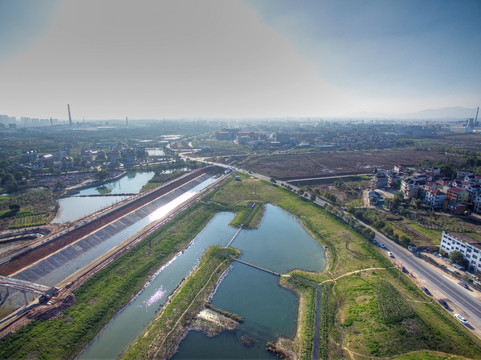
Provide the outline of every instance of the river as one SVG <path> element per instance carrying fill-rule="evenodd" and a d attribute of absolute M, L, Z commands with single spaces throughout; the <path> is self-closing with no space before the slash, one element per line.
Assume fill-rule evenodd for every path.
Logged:
<path fill-rule="evenodd" d="M 291 336 L 295 329 L 298 304 L 295 294 L 278 285 L 278 277 L 235 263 L 213 297 L 213 305 L 242 316 L 246 319 L 240 330 L 235 333 L 226 333 L 214 338 L 209 338 L 198 332 L 191 332 L 181 344 L 176 359 L 199 358 L 273 358 L 264 350 L 266 341 L 274 340 L 278 335 Z M 230 213 L 220 213 L 197 235 L 185 252 L 179 254 L 168 264 L 159 270 L 157 274 L 141 293 L 111 321 L 91 343 L 79 357 L 82 359 L 116 358 L 138 337 L 149 323 L 153 320 L 168 296 L 197 264 L 206 248 L 211 245 L 226 245 L 232 237 L 236 230 L 228 226 L 234 215 Z M 241 259 L 282 273 L 295 268 L 322 272 L 326 263 L 323 247 L 304 230 L 297 219 L 275 206 L 267 205 L 264 218 L 258 230 L 243 230 L 231 245 L 242 250 Z M 240 341 L 241 335 L 246 335 L 256 340 L 254 347 L 246 348 Z"/>

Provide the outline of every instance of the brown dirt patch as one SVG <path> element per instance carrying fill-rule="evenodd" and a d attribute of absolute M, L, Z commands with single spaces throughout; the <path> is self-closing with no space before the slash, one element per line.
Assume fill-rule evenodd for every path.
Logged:
<path fill-rule="evenodd" d="M 392 169 L 394 165 L 399 164 L 406 166 L 414 166 L 424 160 L 430 160 L 435 161 L 447 159 L 449 156 L 443 153 L 428 151 L 402 150 L 404 151 L 382 151 L 350 152 L 328 153 L 294 154 L 268 155 L 251 156 L 243 161 L 243 167 L 249 170 L 261 173 L 281 179 L 291 179 L 307 177 L 314 177 L 355 174 L 371 173 L 376 169 Z"/>

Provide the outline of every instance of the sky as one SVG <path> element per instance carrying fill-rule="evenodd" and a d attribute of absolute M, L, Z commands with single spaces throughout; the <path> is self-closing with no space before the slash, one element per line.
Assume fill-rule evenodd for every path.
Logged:
<path fill-rule="evenodd" d="M 401 114 L 454 106 L 476 108 L 481 101 L 481 0 L 134 0 L 0 0 L 0 115 L 66 119 L 68 103 L 74 119 L 147 119 L 180 118 L 340 117 L 356 114 Z"/>

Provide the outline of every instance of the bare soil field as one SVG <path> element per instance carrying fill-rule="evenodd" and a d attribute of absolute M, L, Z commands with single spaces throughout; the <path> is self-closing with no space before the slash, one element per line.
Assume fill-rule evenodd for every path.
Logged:
<path fill-rule="evenodd" d="M 289 154 L 250 156 L 243 161 L 242 166 L 246 169 L 284 180 L 309 177 L 317 177 L 338 175 L 359 174 L 372 172 L 376 169 L 392 169 L 394 165 L 399 164 L 406 166 L 414 166 L 424 160 L 430 160 L 437 161 L 446 159 L 451 156 L 439 152 L 427 151 L 404 150 L 402 151 L 377 151 L 355 152 L 323 153 Z"/>

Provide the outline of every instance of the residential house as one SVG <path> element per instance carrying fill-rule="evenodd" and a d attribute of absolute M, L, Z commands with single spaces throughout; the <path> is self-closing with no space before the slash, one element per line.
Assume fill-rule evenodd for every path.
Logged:
<path fill-rule="evenodd" d="M 376 173 L 372 178 L 372 188 L 376 188 L 380 189 L 388 187 L 389 178 L 386 174 L 380 173 Z"/>
<path fill-rule="evenodd" d="M 477 214 L 481 214 L 481 194 L 478 194 L 474 200 L 473 209 L 473 211 Z"/>
<path fill-rule="evenodd" d="M 478 240 L 461 233 L 451 233 L 443 232 L 441 240 L 440 248 L 445 251 L 449 254 L 453 251 L 460 251 L 469 263 L 469 267 L 471 267 L 476 271 L 481 271 L 481 242 Z"/>
<path fill-rule="evenodd" d="M 462 188 L 458 187 L 452 187 L 447 190 L 446 196 L 446 200 L 450 202 L 454 202 L 462 204 L 467 204 L 468 202 L 469 195 L 468 191 Z"/>
<path fill-rule="evenodd" d="M 430 189 L 425 192 L 424 201 L 426 203 L 433 209 L 438 209 L 442 207 L 443 203 L 446 198 L 446 194 L 441 191 L 437 189 Z"/>
<path fill-rule="evenodd" d="M 405 198 L 416 198 L 420 197 L 423 193 L 423 191 L 422 187 L 426 184 L 426 180 L 424 179 L 417 179 L 413 177 L 409 177 L 409 178 L 402 179 L 401 184 L 401 191 L 403 194 Z"/>

